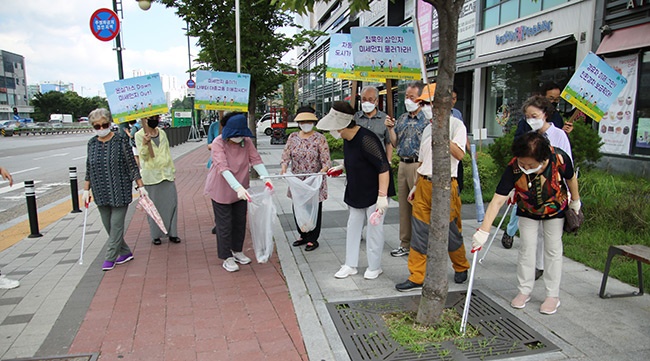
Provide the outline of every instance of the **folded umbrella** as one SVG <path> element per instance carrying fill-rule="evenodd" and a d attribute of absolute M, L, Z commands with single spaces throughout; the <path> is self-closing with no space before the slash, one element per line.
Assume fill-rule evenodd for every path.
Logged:
<path fill-rule="evenodd" d="M 148 216 L 152 218 L 161 230 L 166 234 L 168 233 L 163 221 L 159 213 L 152 200 L 147 196 L 139 196 L 139 206 L 146 212 Z"/>

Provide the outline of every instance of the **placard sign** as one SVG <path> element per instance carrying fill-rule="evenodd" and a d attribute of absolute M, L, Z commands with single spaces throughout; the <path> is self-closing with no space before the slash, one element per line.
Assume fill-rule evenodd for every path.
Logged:
<path fill-rule="evenodd" d="M 422 56 L 419 52 L 413 27 L 351 27 L 352 51 L 355 65 L 354 72 L 362 78 L 372 78 L 421 80 L 421 72 L 420 67 Z"/>
<path fill-rule="evenodd" d="M 328 51 L 326 77 L 330 78 L 346 80 L 358 80 L 376 82 L 385 82 L 385 78 L 379 78 L 361 77 L 355 73 L 355 67 L 352 50 L 351 34 L 345 34 L 337 33 L 330 36 L 330 47 Z"/>
<path fill-rule="evenodd" d="M 561 97 L 593 119 L 599 122 L 612 103 L 617 100 L 618 95 L 627 83 L 626 77 L 619 73 L 591 51 L 585 58 L 568 83 L 562 92 Z"/>
<path fill-rule="evenodd" d="M 196 73 L 196 78 L 195 109 L 206 110 L 214 110 L 237 111 L 248 112 L 248 107 L 250 84 L 250 74 L 214 71 L 198 70 Z"/>
<path fill-rule="evenodd" d="M 625 56 L 605 59 L 606 63 L 610 65 L 614 70 L 627 78 L 628 82 L 616 99 L 604 114 L 598 128 L 603 144 L 600 148 L 601 152 L 612 154 L 629 154 L 630 147 L 630 143 L 634 136 L 634 113 L 636 98 L 638 66 L 638 54 L 631 54 Z"/>
<path fill-rule="evenodd" d="M 163 91 L 161 79 L 158 73 L 148 75 L 104 83 L 105 91 L 114 122 L 119 123 L 123 123 L 140 118 L 144 118 L 168 112 L 168 107 L 165 95 Z"/>

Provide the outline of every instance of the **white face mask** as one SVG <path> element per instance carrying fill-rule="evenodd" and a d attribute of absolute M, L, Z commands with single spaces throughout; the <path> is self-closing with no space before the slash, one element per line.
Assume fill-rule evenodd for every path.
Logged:
<path fill-rule="evenodd" d="M 413 112 L 417 110 L 419 106 L 418 105 L 418 104 L 409 99 L 406 99 L 405 102 L 405 107 L 408 112 Z"/>
<path fill-rule="evenodd" d="M 541 170 L 543 164 L 541 162 L 538 167 L 531 169 L 525 169 L 519 165 L 518 166 L 519 168 L 524 174 L 529 175 L 537 172 L 540 170 Z"/>
<path fill-rule="evenodd" d="M 433 116 L 432 106 L 430 105 L 426 105 L 422 106 L 421 110 L 427 120 L 431 120 Z"/>
<path fill-rule="evenodd" d="M 534 131 L 541 129 L 544 124 L 544 119 L 538 118 L 527 118 L 526 120 L 528 124 L 532 129 Z"/>
<path fill-rule="evenodd" d="M 308 133 L 312 131 L 314 126 L 314 124 L 312 123 L 299 123 L 299 126 L 302 131 L 306 133 Z"/>
<path fill-rule="evenodd" d="M 105 129 L 95 130 L 95 134 L 99 137 L 102 138 L 108 136 L 111 131 L 110 128 L 109 129 Z"/>
<path fill-rule="evenodd" d="M 230 142 L 231 141 L 235 143 L 241 143 L 243 141 L 244 137 L 234 137 L 230 138 Z"/>
<path fill-rule="evenodd" d="M 341 139 L 341 136 L 339 131 L 337 130 L 332 130 L 331 132 L 330 130 L 330 135 L 335 139 Z"/>
<path fill-rule="evenodd" d="M 370 102 L 363 102 L 361 105 L 362 109 L 364 113 L 371 113 L 375 108 L 375 104 Z"/>

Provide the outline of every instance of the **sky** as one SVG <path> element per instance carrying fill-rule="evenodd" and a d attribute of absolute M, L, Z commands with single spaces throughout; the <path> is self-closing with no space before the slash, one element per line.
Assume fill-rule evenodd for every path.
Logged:
<path fill-rule="evenodd" d="M 24 56 L 27 84 L 51 82 L 73 83 L 78 94 L 87 97 L 99 95 L 105 96 L 103 84 L 118 79 L 117 57 L 113 41 L 104 42 L 96 39 L 90 30 L 90 19 L 94 11 L 100 8 L 112 8 L 112 0 L 0 0 L 0 49 Z M 125 78 L 133 77 L 133 70 L 176 76 L 179 83 L 183 85 L 188 78 L 188 51 L 187 38 L 183 29 L 187 25 L 173 11 L 158 3 L 152 3 L 151 10 L 142 11 L 135 0 L 122 0 L 123 13 L 122 26 L 122 58 Z M 190 38 L 192 58 L 198 54 L 198 49 L 195 45 L 196 39 Z"/>

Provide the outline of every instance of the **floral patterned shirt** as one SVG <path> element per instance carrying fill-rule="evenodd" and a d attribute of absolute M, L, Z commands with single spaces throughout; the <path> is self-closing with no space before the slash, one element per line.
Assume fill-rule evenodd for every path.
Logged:
<path fill-rule="evenodd" d="M 308 138 L 304 139 L 299 136 L 299 132 L 293 132 L 288 138 L 281 159 L 281 165 L 291 167 L 291 172 L 295 174 L 317 173 L 324 169 L 330 168 L 331 164 L 329 148 L 325 136 L 317 132 L 313 132 Z M 324 175 L 323 181 L 320 189 L 319 200 L 321 202 L 327 198 L 327 183 Z M 289 190 L 287 196 L 292 197 Z"/>

